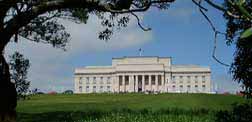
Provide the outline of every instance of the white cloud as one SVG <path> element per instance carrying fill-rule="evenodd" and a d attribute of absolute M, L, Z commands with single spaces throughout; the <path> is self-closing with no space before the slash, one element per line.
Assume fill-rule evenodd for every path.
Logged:
<path fill-rule="evenodd" d="M 64 86 L 66 90 L 67 88 L 73 88 L 73 76 L 69 76 L 69 74 L 73 73 L 74 68 L 71 64 L 65 63 L 69 60 L 76 60 L 71 58 L 74 56 L 85 56 L 82 54 L 87 54 L 91 52 L 111 51 L 123 49 L 142 45 L 152 40 L 152 32 L 143 32 L 137 25 L 136 21 L 132 18 L 127 28 L 122 29 L 121 31 L 115 32 L 112 38 L 108 42 L 98 39 L 98 34 L 102 29 L 99 21 L 96 16 L 91 16 L 87 24 L 77 24 L 67 21 L 62 21 L 71 35 L 70 41 L 67 47 L 67 51 L 63 52 L 62 50 L 53 48 L 49 45 L 39 44 L 22 39 L 18 44 L 9 44 L 6 49 L 6 55 L 12 54 L 13 52 L 17 50 L 24 54 L 28 58 L 30 59 L 32 65 L 29 74 L 29 78 L 32 82 L 32 87 L 40 88 L 44 90 L 61 90 Z"/>

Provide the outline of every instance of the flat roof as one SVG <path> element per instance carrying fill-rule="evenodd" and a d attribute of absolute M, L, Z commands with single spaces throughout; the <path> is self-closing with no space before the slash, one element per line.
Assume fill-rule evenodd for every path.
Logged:
<path fill-rule="evenodd" d="M 173 58 L 171 57 L 166 57 L 152 56 L 124 56 L 122 57 L 114 57 L 116 58 L 113 57 L 112 59 L 118 59 L 131 58 Z"/>

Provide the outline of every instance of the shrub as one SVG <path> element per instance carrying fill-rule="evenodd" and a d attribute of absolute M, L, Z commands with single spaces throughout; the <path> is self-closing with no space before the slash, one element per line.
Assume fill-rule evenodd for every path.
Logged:
<path fill-rule="evenodd" d="M 216 122 L 251 122 L 252 120 L 252 103 L 244 103 L 242 104 L 234 104 L 231 110 L 229 111 L 225 110 L 227 111 L 221 111 L 217 112 L 216 117 Z"/>

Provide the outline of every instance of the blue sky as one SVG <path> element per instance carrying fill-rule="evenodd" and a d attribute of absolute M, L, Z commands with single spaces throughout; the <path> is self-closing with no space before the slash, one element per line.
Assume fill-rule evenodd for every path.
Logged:
<path fill-rule="evenodd" d="M 172 4 L 169 10 L 162 11 L 154 9 L 139 15 L 142 19 L 141 23 L 147 27 L 151 27 L 153 31 L 143 32 L 137 25 L 135 18 L 131 18 L 131 21 L 128 27 L 119 31 L 114 33 L 112 39 L 107 42 L 98 39 L 98 32 L 102 30 L 102 27 L 98 24 L 100 21 L 95 16 L 91 16 L 87 24 L 77 24 L 67 21 L 62 21 L 71 35 L 71 40 L 67 47 L 67 53 L 59 49 L 55 49 L 48 45 L 32 43 L 23 39 L 17 44 L 9 44 L 6 52 L 9 54 L 16 50 L 22 52 L 26 57 L 30 59 L 32 65 L 29 72 L 29 78 L 32 82 L 32 88 L 38 88 L 44 91 L 51 91 L 53 90 L 60 91 L 68 89 L 73 89 L 73 76 L 74 68 L 89 65 L 110 65 L 112 57 L 133 56 L 137 56 L 139 47 L 144 50 L 143 55 L 146 56 L 169 56 L 173 58 L 173 64 L 195 64 L 205 66 L 210 66 L 212 71 L 212 80 L 214 84 L 218 84 L 218 90 L 223 91 L 230 91 L 234 92 L 239 86 L 232 80 L 231 76 L 228 72 L 229 68 L 221 65 L 212 59 L 213 41 L 214 37 L 213 32 L 207 22 L 199 12 L 196 6 L 190 1 L 180 0 Z M 223 37 L 221 35 L 218 39 L 217 52 L 217 57 L 224 62 L 229 64 L 232 62 L 235 45 L 227 46 Z M 222 14 L 208 6 L 209 10 L 207 13 L 219 30 L 225 31 L 225 21 L 222 17 Z"/>

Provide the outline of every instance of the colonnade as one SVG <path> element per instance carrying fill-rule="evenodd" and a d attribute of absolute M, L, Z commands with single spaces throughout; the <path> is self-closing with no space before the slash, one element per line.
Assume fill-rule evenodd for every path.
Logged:
<path fill-rule="evenodd" d="M 114 90 L 117 92 L 163 92 L 165 89 L 165 78 L 164 74 L 160 75 L 161 74 L 141 74 L 137 75 L 125 74 L 118 74 L 120 75 L 116 75 L 115 83 L 114 86 Z"/>

